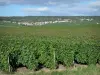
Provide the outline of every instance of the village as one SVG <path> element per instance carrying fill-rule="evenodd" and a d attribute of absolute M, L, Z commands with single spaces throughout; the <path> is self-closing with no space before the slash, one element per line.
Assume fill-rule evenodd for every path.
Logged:
<path fill-rule="evenodd" d="M 34 22 L 24 21 L 17 21 L 19 22 L 13 21 L 9 21 L 3 20 L 4 23 L 11 23 L 20 25 L 29 26 L 40 26 L 49 24 L 60 23 L 76 23 L 77 21 L 77 20 L 67 19 L 61 19 L 57 18 L 59 19 L 52 21 L 36 21 L 38 22 L 34 21 L 36 22 L 32 21 Z M 83 22 L 85 21 L 90 22 L 94 21 L 94 19 L 92 18 L 80 18 L 79 20 L 78 18 L 78 21 Z M 96 22 L 96 24 L 100 24 L 99 22 Z"/>

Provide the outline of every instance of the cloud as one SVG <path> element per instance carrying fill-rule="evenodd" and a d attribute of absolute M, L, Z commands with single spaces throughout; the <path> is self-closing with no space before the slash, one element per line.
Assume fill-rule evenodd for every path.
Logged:
<path fill-rule="evenodd" d="M 49 16 L 47 15 L 62 16 L 68 16 L 73 15 L 71 16 L 76 15 L 100 15 L 100 0 L 95 0 L 97 1 L 91 0 L 0 0 L 0 5 L 2 6 L 14 4 L 22 6 L 25 5 L 25 6 L 29 5 L 34 7 L 31 7 L 25 7 L 21 9 L 21 12 L 24 12 L 25 14 L 32 15 L 34 14 L 40 16 L 38 15 L 42 15 Z M 35 7 L 33 6 L 37 6 Z"/>
<path fill-rule="evenodd" d="M 100 7 L 100 1 L 98 0 L 99 1 L 92 2 L 91 1 L 90 6 L 95 7 Z"/>
<path fill-rule="evenodd" d="M 58 2 L 49 1 L 45 4 L 50 5 L 56 5 L 57 3 Z"/>
<path fill-rule="evenodd" d="M 47 7 L 41 7 L 39 8 L 26 8 L 22 9 L 23 11 L 28 12 L 37 12 L 48 11 L 50 9 Z"/>
<path fill-rule="evenodd" d="M 23 3 L 24 0 L 0 0 L 0 6 L 8 5 L 13 4 L 18 4 Z"/>
<path fill-rule="evenodd" d="M 48 14 L 49 8 L 47 7 L 40 7 L 36 8 L 23 8 L 22 10 L 25 14 L 30 15 L 34 15 L 34 16 L 38 15 L 42 15 L 42 12 L 47 12 Z"/>
<path fill-rule="evenodd" d="M 84 5 L 84 4 L 77 3 L 71 6 L 70 5 L 65 3 L 58 5 L 56 5 L 52 7 L 48 6 L 44 7 L 39 8 L 41 7 L 37 8 L 26 8 L 22 9 L 25 10 L 23 11 L 29 14 L 29 12 L 34 13 L 35 12 L 40 13 L 37 15 L 42 15 L 49 16 L 47 15 L 51 16 L 49 15 L 54 16 L 75 16 L 84 15 L 82 16 L 87 15 L 100 15 L 98 12 L 100 11 L 99 8 L 92 7 L 94 6 L 90 4 L 93 2 L 91 2 L 89 3 Z"/>
<path fill-rule="evenodd" d="M 12 4 L 19 4 L 24 5 L 22 4 L 27 5 L 44 5 L 48 4 L 52 5 L 56 4 L 60 4 L 64 3 L 69 4 L 70 3 L 71 4 L 80 2 L 84 0 L 1 0 L 0 1 L 0 3 L 9 4 L 7 3 Z M 83 1 L 87 1 L 87 0 L 85 0 Z M 89 0 L 88 0 L 88 1 L 91 1 Z"/>

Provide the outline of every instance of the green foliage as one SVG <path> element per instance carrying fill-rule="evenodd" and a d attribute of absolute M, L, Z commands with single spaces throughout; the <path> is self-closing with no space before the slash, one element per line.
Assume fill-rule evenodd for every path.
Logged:
<path fill-rule="evenodd" d="M 88 28 L 84 26 L 80 27 L 82 26 L 71 27 L 69 25 L 67 29 L 67 26 L 62 27 L 58 26 L 59 27 L 46 26 L 48 27 L 36 27 L 32 28 L 32 27 L 13 28 L 0 28 L 0 69 L 6 71 L 12 71 L 21 64 L 29 69 L 33 69 L 34 70 L 36 69 L 41 65 L 48 68 L 52 69 L 56 68 L 56 65 L 59 65 L 59 62 L 67 67 L 69 67 L 73 65 L 74 59 L 78 63 L 92 65 L 90 64 L 95 64 L 98 62 L 100 65 L 100 45 L 99 27 L 96 29 L 97 31 L 93 33 L 90 29 L 89 31 L 89 26 Z M 91 29 L 93 28 L 91 27 L 90 27 Z"/>
<path fill-rule="evenodd" d="M 99 56 L 98 57 L 99 53 L 99 52 L 95 45 L 97 43 L 92 42 L 88 42 L 88 43 L 84 41 L 78 42 L 78 43 L 67 38 L 67 39 L 56 38 L 55 40 L 55 38 L 39 36 L 29 37 L 25 38 L 25 36 L 23 39 L 16 37 L 10 36 L 12 37 L 4 37 L 1 39 L 0 40 L 1 40 L 0 45 L 1 45 L 0 48 L 0 52 L 1 50 L 0 55 L 0 67 L 1 69 L 7 71 L 5 70 L 9 70 L 9 66 L 11 66 L 13 69 L 20 64 L 22 64 L 28 68 L 30 69 L 34 69 L 34 70 L 39 66 L 37 65 L 41 64 L 46 67 L 51 69 L 56 68 L 57 62 L 63 62 L 64 65 L 68 66 L 72 66 L 73 64 L 74 58 L 78 63 L 87 64 L 96 64 Z M 8 63 L 8 59 L 9 57 L 9 61 Z M 94 44 L 91 44 L 92 43 Z"/>
<path fill-rule="evenodd" d="M 76 55 L 75 53 L 75 59 L 78 63 L 91 65 L 92 64 L 96 64 L 97 62 L 98 57 L 99 53 L 99 49 L 98 51 L 97 46 L 94 45 L 97 44 L 93 42 L 87 43 L 84 42 L 84 43 L 81 42 L 79 46 L 78 44 L 78 48 L 76 52 L 75 51 Z"/>

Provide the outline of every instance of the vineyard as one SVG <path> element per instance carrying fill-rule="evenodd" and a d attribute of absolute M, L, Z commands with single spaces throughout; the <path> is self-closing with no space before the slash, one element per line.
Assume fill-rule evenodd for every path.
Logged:
<path fill-rule="evenodd" d="M 32 27 L 1 27 L 0 30 L 0 70 L 4 71 L 8 71 L 10 72 L 14 71 L 21 65 L 26 67 L 31 70 L 38 70 L 40 67 L 41 66 L 51 69 L 56 69 L 59 64 L 61 64 L 67 67 L 70 67 L 74 65 L 74 63 L 81 64 L 91 65 L 92 64 L 96 65 L 97 63 L 100 64 L 100 33 L 99 35 L 100 29 L 100 25 L 95 25 L 73 26 L 75 25 L 67 26 L 54 26 L 50 25 L 52 26 Z"/>

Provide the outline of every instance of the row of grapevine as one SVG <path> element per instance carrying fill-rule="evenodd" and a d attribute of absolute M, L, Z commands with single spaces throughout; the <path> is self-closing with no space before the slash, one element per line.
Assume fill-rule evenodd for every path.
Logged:
<path fill-rule="evenodd" d="M 80 40 L 76 38 L 77 39 L 69 38 L 64 38 L 56 37 L 54 38 L 41 36 L 23 37 L 14 37 L 12 36 L 10 37 L 5 36 L 0 38 L 0 69 L 6 71 L 12 71 L 16 69 L 21 63 L 29 69 L 33 70 L 37 69 L 40 64 L 41 64 L 45 67 L 52 69 L 56 68 L 59 63 L 60 62 L 67 67 L 71 66 L 75 63 L 72 62 L 75 61 L 78 63 L 91 65 L 89 64 L 96 64 L 97 62 L 100 63 L 100 47 L 95 40 Z"/>

